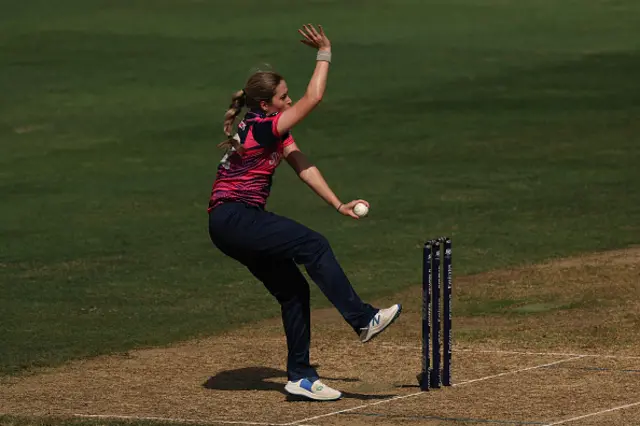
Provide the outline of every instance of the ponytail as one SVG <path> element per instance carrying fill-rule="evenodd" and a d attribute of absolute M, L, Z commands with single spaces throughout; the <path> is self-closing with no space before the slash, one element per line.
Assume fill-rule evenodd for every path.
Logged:
<path fill-rule="evenodd" d="M 233 148 L 240 153 L 244 152 L 242 145 L 233 130 L 235 120 L 245 106 L 250 109 L 259 109 L 262 101 L 270 104 L 275 93 L 278 85 L 284 78 L 279 74 L 271 71 L 258 71 L 251 75 L 244 87 L 244 89 L 237 92 L 232 96 L 231 104 L 225 114 L 223 130 L 228 139 L 218 144 L 218 147 L 228 150 Z"/>
<path fill-rule="evenodd" d="M 228 139 L 218 144 L 218 148 L 227 149 L 235 148 L 236 151 L 243 152 L 244 150 L 238 139 L 234 138 L 233 131 L 233 125 L 237 116 L 241 113 L 242 109 L 246 104 L 246 94 L 244 89 L 235 93 L 232 97 L 231 104 L 225 114 L 224 120 L 223 130 Z"/>

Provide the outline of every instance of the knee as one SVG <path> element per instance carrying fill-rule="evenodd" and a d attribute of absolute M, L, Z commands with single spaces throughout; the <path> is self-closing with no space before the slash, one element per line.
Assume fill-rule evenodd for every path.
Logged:
<path fill-rule="evenodd" d="M 312 253 L 316 254 L 320 254 L 325 252 L 330 249 L 330 245 L 327 239 L 322 235 L 316 232 L 312 232 L 309 237 L 309 245 Z"/>
<path fill-rule="evenodd" d="M 330 252 L 330 246 L 328 240 L 322 235 L 314 231 L 310 231 L 304 238 L 304 240 L 296 254 L 294 256 L 294 261 L 298 264 L 303 264 L 308 268 L 312 265 L 317 265 L 320 260 L 326 253 Z"/>
<path fill-rule="evenodd" d="M 286 290 L 275 294 L 274 295 L 279 303 L 284 307 L 289 307 L 299 305 L 308 305 L 310 298 L 310 291 L 308 283 L 306 281 L 304 282 L 297 283 Z"/>

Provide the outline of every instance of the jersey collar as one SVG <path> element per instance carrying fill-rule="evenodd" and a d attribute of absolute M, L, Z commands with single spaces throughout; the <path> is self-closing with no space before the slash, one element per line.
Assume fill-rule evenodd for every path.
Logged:
<path fill-rule="evenodd" d="M 270 114 L 266 114 L 263 110 L 259 109 L 252 109 L 247 113 L 261 118 L 272 117 L 276 116 L 278 113 L 279 112 L 275 112 Z"/>

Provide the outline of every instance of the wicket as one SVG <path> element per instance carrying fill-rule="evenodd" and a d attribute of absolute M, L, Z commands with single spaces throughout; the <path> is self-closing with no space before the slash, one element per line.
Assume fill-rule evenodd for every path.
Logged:
<path fill-rule="evenodd" d="M 427 392 L 430 388 L 439 388 L 443 386 L 451 386 L 452 332 L 452 243 L 451 238 L 441 237 L 425 242 L 423 256 L 422 335 L 422 371 L 419 377 L 420 389 Z M 441 370 L 441 339 L 440 334 L 442 328 L 442 345 L 443 359 Z M 441 275 L 445 276 L 443 280 L 444 285 L 441 289 Z M 443 305 L 441 318 L 441 296 Z M 431 351 L 429 347 L 430 341 L 432 346 Z"/>

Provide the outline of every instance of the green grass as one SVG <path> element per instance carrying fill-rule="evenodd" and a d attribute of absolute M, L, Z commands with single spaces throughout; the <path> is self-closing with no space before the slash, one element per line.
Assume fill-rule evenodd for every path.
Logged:
<path fill-rule="evenodd" d="M 294 99 L 302 94 L 312 68 L 314 53 L 297 42 L 296 26 L 309 21 L 323 23 L 334 44 L 334 58 L 326 101 L 294 132 L 297 140 L 343 199 L 363 197 L 372 203 L 369 219 L 357 222 L 340 217 L 303 186 L 285 165 L 278 171 L 269 209 L 300 221 L 326 235 L 360 294 L 368 300 L 387 296 L 420 282 L 420 246 L 427 237 L 453 235 L 455 274 L 465 274 L 582 252 L 629 246 L 640 241 L 640 185 L 638 135 L 640 131 L 640 32 L 636 24 L 640 6 L 636 1 L 555 0 L 493 1 L 269 1 L 260 16 L 246 12 L 253 2 L 158 0 L 19 2 L 2 0 L 0 23 L 0 329 L 0 374 L 14 374 L 33 367 L 55 365 L 70 359 L 157 345 L 214 333 L 278 314 L 277 304 L 246 270 L 214 250 L 207 237 L 206 205 L 219 154 L 221 117 L 233 91 L 241 87 L 251 68 L 267 61 L 286 76 Z M 314 289 L 314 307 L 328 305 Z M 479 301 L 478 309 L 498 310 Z"/>

